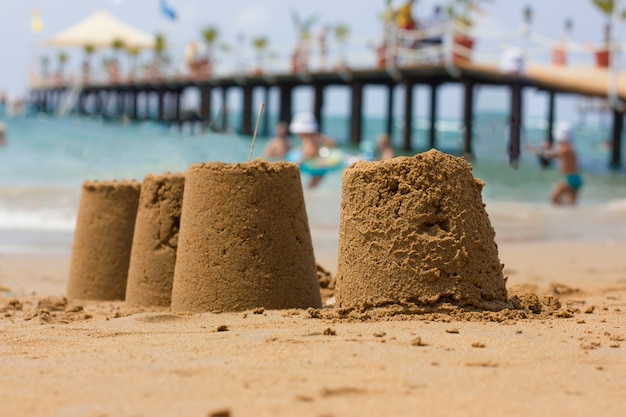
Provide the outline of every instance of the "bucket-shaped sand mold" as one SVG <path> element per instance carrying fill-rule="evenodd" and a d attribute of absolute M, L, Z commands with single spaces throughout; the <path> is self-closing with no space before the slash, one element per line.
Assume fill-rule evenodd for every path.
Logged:
<path fill-rule="evenodd" d="M 316 275 L 316 267 L 298 165 L 285 162 L 270 162 L 256 160 L 248 163 L 232 164 L 217 162 L 190 165 L 186 175 L 177 258 L 174 277 L 171 311 L 238 311 L 260 307 L 271 309 L 321 307 L 320 291 Z"/>
<path fill-rule="evenodd" d="M 336 306 L 342 308 L 357 308 L 380 307 L 393 304 L 425 306 L 435 306 L 443 303 L 487 309 L 492 302 L 505 302 L 507 295 L 493 229 L 483 205 L 481 193 L 484 183 L 473 177 L 471 165 L 464 160 L 432 150 L 412 157 L 402 157 L 380 162 L 357 162 L 346 169 L 343 174 L 338 266 L 336 286 Z"/>
<path fill-rule="evenodd" d="M 171 302 L 172 285 L 176 258 L 184 184 L 184 173 L 168 174 L 161 175 L 147 174 L 142 183 L 133 240 L 126 292 L 126 301 L 129 305 L 140 306 L 169 307 Z"/>
<path fill-rule="evenodd" d="M 96 182 L 86 181 L 82 186 L 71 258 L 67 291 L 68 298 L 73 299 L 98 300 L 123 300 L 125 296 L 127 277 L 135 222 L 140 191 L 140 183 L 133 181 L 114 181 Z"/>

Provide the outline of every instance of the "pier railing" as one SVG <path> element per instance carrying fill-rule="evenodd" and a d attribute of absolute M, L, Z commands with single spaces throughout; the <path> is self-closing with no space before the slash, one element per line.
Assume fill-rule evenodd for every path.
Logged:
<path fill-rule="evenodd" d="M 262 68 L 254 59 L 240 56 L 221 55 L 203 72 L 195 73 L 188 67 L 175 63 L 168 66 L 151 63 L 128 75 L 112 79 L 109 71 L 92 71 L 89 75 L 79 73 L 65 77 L 56 76 L 45 79 L 34 79 L 30 81 L 33 88 L 67 87 L 73 85 L 79 76 L 85 85 L 137 82 L 156 79 L 181 78 L 201 81 L 213 78 L 255 75 L 273 75 L 294 72 L 300 73 L 383 68 L 389 70 L 414 66 L 445 65 L 453 71 L 456 65 L 465 62 L 482 65 L 503 66 L 513 56 L 511 52 L 516 51 L 520 72 L 530 65 L 581 67 L 597 67 L 620 71 L 620 54 L 626 47 L 626 43 L 617 40 L 609 45 L 602 43 L 582 43 L 574 41 L 566 34 L 555 40 L 531 30 L 528 25 L 522 25 L 517 30 L 493 32 L 477 27 L 463 27 L 449 21 L 417 30 L 401 30 L 390 24 L 384 29 L 382 38 L 379 42 L 363 39 L 354 39 L 344 44 L 335 43 L 328 46 L 328 55 L 320 55 L 315 43 L 306 45 L 305 61 L 294 65 L 293 50 L 288 53 L 268 55 Z"/>

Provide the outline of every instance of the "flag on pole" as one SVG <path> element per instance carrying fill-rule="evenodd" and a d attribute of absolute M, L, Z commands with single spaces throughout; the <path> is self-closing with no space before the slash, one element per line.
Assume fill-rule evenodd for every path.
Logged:
<path fill-rule="evenodd" d="M 175 10 L 169 5 L 168 5 L 166 0 L 161 0 L 160 5 L 161 3 L 161 12 L 168 18 L 172 20 L 176 20 L 177 18 L 177 14 Z"/>
<path fill-rule="evenodd" d="M 37 9 L 32 10 L 31 21 L 31 29 L 33 33 L 40 33 L 43 28 L 43 24 L 41 18 Z"/>

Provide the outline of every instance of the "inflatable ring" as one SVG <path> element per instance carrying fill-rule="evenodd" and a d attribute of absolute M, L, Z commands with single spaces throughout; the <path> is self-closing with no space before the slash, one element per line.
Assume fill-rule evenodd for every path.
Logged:
<path fill-rule="evenodd" d="M 300 164 L 299 165 L 301 172 L 314 176 L 322 176 L 330 172 L 343 169 L 345 166 L 346 156 L 344 152 L 338 149 L 322 147 L 319 152 L 319 155 L 311 158 L 304 159 L 302 151 L 300 148 L 293 149 L 287 154 L 286 159 L 287 161 Z"/>

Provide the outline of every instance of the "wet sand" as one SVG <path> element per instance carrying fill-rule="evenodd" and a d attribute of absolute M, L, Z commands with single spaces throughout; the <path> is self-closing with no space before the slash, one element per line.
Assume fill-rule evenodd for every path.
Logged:
<path fill-rule="evenodd" d="M 0 255 L 0 332 L 2 339 L 0 346 L 0 415 L 46 416 L 329 416 L 432 415 L 507 416 L 586 415 L 621 416 L 626 408 L 626 314 L 626 244 L 550 242 L 546 243 L 503 243 L 498 246 L 509 290 L 522 288 L 558 298 L 566 314 L 497 321 L 442 315 L 397 317 L 380 320 L 354 320 L 323 318 L 330 309 L 269 311 L 261 309 L 236 313 L 172 314 L 168 311 L 131 309 L 122 302 L 67 303 L 62 299 L 67 283 L 70 255 Z M 333 272 L 337 260 L 331 254 L 323 258 L 317 260 Z"/>

